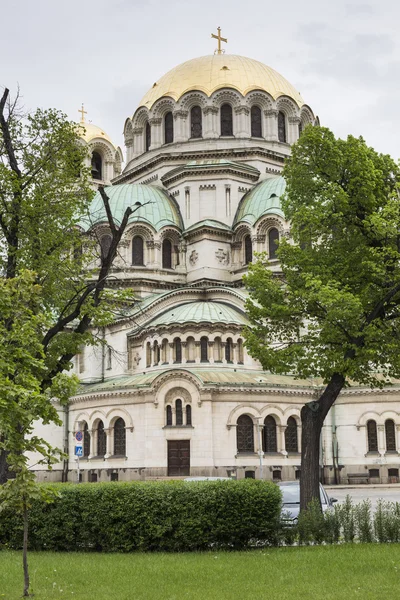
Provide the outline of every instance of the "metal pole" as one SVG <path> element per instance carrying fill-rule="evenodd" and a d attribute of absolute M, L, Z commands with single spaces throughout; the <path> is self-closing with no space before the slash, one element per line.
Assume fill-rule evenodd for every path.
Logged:
<path fill-rule="evenodd" d="M 261 428 L 260 421 L 261 417 L 258 417 L 257 421 L 258 433 L 259 456 L 260 468 L 260 479 L 263 479 L 263 456 L 262 443 Z"/>
<path fill-rule="evenodd" d="M 77 482 L 79 485 L 80 481 L 80 463 L 79 454 L 77 457 Z"/>

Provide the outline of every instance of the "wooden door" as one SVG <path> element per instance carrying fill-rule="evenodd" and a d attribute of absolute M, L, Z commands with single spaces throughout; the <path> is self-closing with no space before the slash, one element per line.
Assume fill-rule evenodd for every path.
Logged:
<path fill-rule="evenodd" d="M 175 440 L 173 441 L 168 441 L 168 476 L 190 476 L 190 440 Z"/>

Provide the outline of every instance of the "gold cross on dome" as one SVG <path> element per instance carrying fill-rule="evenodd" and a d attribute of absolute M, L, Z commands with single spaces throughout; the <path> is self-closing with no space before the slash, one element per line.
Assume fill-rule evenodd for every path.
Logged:
<path fill-rule="evenodd" d="M 84 105 L 82 102 L 82 108 L 77 111 L 81 113 L 81 119 L 80 123 L 85 123 L 85 119 L 84 115 L 87 114 L 87 111 L 84 110 Z"/>
<path fill-rule="evenodd" d="M 225 38 L 221 37 L 221 28 L 219 27 L 217 27 L 218 33 L 218 35 L 214 34 L 211 34 L 211 37 L 218 40 L 218 47 L 215 51 L 214 53 L 218 54 L 222 54 L 226 51 L 221 48 L 221 42 L 225 42 L 226 43 L 228 42 L 227 38 Z"/>

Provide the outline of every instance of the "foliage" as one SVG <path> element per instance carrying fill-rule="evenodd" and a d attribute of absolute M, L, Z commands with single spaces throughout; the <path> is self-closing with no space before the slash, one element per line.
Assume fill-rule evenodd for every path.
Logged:
<path fill-rule="evenodd" d="M 41 485 L 42 489 L 59 494 L 51 504 L 45 504 L 41 497 L 33 501 L 30 517 L 30 548 L 36 550 L 44 549 L 62 551 L 93 550 L 108 552 L 130 552 L 135 550 L 156 551 L 187 551 L 214 548 L 242 549 L 247 547 L 255 540 L 268 544 L 273 542 L 279 519 L 281 496 L 279 488 L 272 483 L 257 481 L 222 481 L 218 482 L 144 482 L 68 485 Z M 21 523 L 9 509 L 0 514 L 0 544 L 13 548 L 20 548 L 22 542 Z"/>
<path fill-rule="evenodd" d="M 292 374 L 298 378 L 314 380 L 317 397 L 302 407 L 302 479 L 300 485 L 301 507 L 305 508 L 312 498 L 318 498 L 318 442 L 324 420 L 343 387 L 355 382 L 370 386 L 383 387 L 390 377 L 400 378 L 400 237 L 399 166 L 388 156 L 379 154 L 367 146 L 363 139 L 350 136 L 345 140 L 336 139 L 329 129 L 311 126 L 306 128 L 295 145 L 283 171 L 287 186 L 282 205 L 286 218 L 291 224 L 291 240 L 281 236 L 277 252 L 282 272 L 281 278 L 270 270 L 265 255 L 261 255 L 250 267 L 245 282 L 250 294 L 246 307 L 250 323 L 245 332 L 246 346 L 250 354 L 261 362 L 264 369 L 281 374 Z"/>
<path fill-rule="evenodd" d="M 259 358 L 265 368 L 278 373 L 293 373 L 300 378 L 319 377 L 327 384 L 335 373 L 341 373 L 349 380 L 381 386 L 388 375 L 400 376 L 400 310 L 400 238 L 398 227 L 400 220 L 400 204 L 398 194 L 399 169 L 393 160 L 368 148 L 364 141 L 350 136 L 345 140 L 336 139 L 328 129 L 309 126 L 292 149 L 292 155 L 283 172 L 288 186 L 282 203 L 286 218 L 291 222 L 291 240 L 281 238 L 278 251 L 284 283 L 269 270 L 264 256 L 250 266 L 246 284 L 251 293 L 247 308 L 252 326 L 246 333 L 246 344 L 251 354 Z"/>

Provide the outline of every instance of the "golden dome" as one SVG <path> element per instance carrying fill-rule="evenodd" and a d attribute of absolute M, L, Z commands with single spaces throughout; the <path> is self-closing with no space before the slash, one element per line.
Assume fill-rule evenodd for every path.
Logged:
<path fill-rule="evenodd" d="M 91 123 L 83 122 L 80 123 L 81 131 L 80 137 L 88 143 L 96 138 L 104 139 L 110 143 L 115 147 L 112 141 L 108 135 L 99 127 Z"/>
<path fill-rule="evenodd" d="M 241 56 L 225 54 L 216 54 L 193 59 L 179 65 L 160 78 L 146 94 L 142 99 L 139 106 L 145 106 L 150 109 L 159 98 L 166 96 L 172 97 L 176 101 L 186 93 L 192 90 L 201 90 L 208 96 L 219 89 L 227 87 L 235 89 L 244 96 L 252 90 L 262 90 L 268 93 L 275 99 L 282 95 L 290 96 L 300 107 L 305 103 L 300 94 L 286 79 L 270 67 L 258 61 Z"/>

